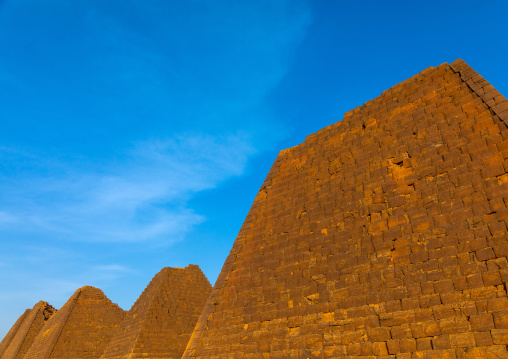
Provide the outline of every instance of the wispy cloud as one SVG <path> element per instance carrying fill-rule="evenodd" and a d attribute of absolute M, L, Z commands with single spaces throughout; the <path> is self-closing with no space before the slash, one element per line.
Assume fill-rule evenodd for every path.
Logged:
<path fill-rule="evenodd" d="M 132 270 L 124 266 L 116 264 L 110 264 L 106 265 L 98 265 L 93 267 L 94 270 L 105 272 L 121 272 L 123 273 L 128 272 L 132 272 Z"/>
<path fill-rule="evenodd" d="M 158 132 L 166 135 L 175 129 L 186 132 L 190 128 L 218 133 L 230 130 L 245 130 L 258 135 L 253 138 L 257 147 L 270 145 L 285 133 L 281 121 L 275 118 L 265 100 L 289 69 L 297 43 L 301 40 L 310 21 L 310 12 L 305 0 L 291 0 L 247 2 L 228 0 L 218 3 L 210 0 L 177 2 L 155 0 L 126 2 L 120 11 L 114 3 L 93 1 L 84 3 L 59 0 L 47 1 L 36 0 L 30 3 L 30 13 L 20 2 L 10 1 L 5 13 L 0 13 L 0 57 L 4 63 L 0 68 L 0 84 L 5 87 L 5 102 L 19 106 L 0 109 L 0 116 L 29 126 L 58 143 L 70 141 L 80 144 L 86 138 L 115 143 L 121 137 Z M 35 66 L 26 55 L 28 51 L 37 59 Z M 113 127 L 122 131 L 120 136 L 111 136 Z M 73 19 L 73 26 L 61 21 L 63 17 Z M 40 30 L 31 32 L 31 26 Z"/>
<path fill-rule="evenodd" d="M 114 242 L 132 242 L 163 239 L 169 243 L 179 240 L 192 226 L 204 221 L 204 217 L 187 206 L 187 201 L 194 193 L 215 187 L 222 181 L 242 174 L 248 158 L 254 151 L 245 136 L 235 135 L 216 137 L 201 135 L 180 135 L 170 139 L 139 142 L 128 151 L 122 161 L 109 163 L 88 169 L 69 168 L 65 174 L 51 175 L 53 169 L 49 163 L 44 175 L 27 178 L 17 178 L 15 187 L 11 178 L 0 177 L 0 192 L 10 205 L 6 208 L 5 201 L 0 206 L 0 224 L 16 221 L 23 223 L 23 231 L 43 232 L 54 237 L 85 241 Z M 24 205 L 31 202 L 29 208 Z"/>
<path fill-rule="evenodd" d="M 15 2 L 9 2 L 9 14 L 0 13 L 0 24 L 18 34 L 19 44 L 0 34 L 0 43 L 4 48 L 26 46 L 41 42 L 48 46 L 30 48 L 38 58 L 37 71 L 27 74 L 27 57 L 16 59 L 18 52 L 0 53 L 6 65 L 0 73 L 0 85 L 17 84 L 5 95 L 14 96 L 5 101 L 16 105 L 0 115 L 17 122 L 26 121 L 32 132 L 41 132 L 28 147 L 23 141 L 0 149 L 0 165 L 7 167 L 0 179 L 0 231 L 31 232 L 56 238 L 100 242 L 134 242 L 164 239 L 165 243 L 177 242 L 194 226 L 204 221 L 205 217 L 186 204 L 193 194 L 216 186 L 226 179 L 241 175 L 254 149 L 263 150 L 284 132 L 279 122 L 274 120 L 264 100 L 286 73 L 295 44 L 301 37 L 309 21 L 309 13 L 303 0 L 264 1 L 253 3 L 227 1 L 219 6 L 214 1 L 194 1 L 175 3 L 153 0 L 146 3 L 132 1 L 119 12 L 117 7 L 100 1 L 84 5 L 56 0 L 50 3 L 36 0 L 31 6 L 38 15 L 30 25 L 43 29 L 37 35 L 11 20 L 26 11 Z M 59 21 L 49 21 L 60 17 L 55 9 L 66 12 L 79 26 L 63 29 Z M 100 143 L 101 155 L 88 155 Z M 29 106 L 25 104 L 27 98 L 37 102 Z M 20 128 L 21 138 L 26 136 L 26 128 Z M 124 133 L 115 136 L 117 127 Z M 41 108 L 35 113 L 30 109 Z"/>
<path fill-rule="evenodd" d="M 4 170 L 0 177 L 0 233 L 20 234 L 30 232 L 62 239 L 99 242 L 179 241 L 192 227 L 207 219 L 186 204 L 195 193 L 212 188 L 229 178 L 241 175 L 255 148 L 262 151 L 282 135 L 281 122 L 274 119 L 264 99 L 286 74 L 292 54 L 309 21 L 309 12 L 304 0 L 261 1 L 248 3 L 229 0 L 219 4 L 213 1 L 189 1 L 176 3 L 154 0 L 144 2 L 130 1 L 121 9 L 107 2 L 73 3 L 57 0 L 49 2 L 37 0 L 30 4 L 31 12 L 12 0 L 0 15 L 0 56 L 3 65 L 0 71 L 0 88 L 10 106 L 0 108 L 0 116 L 21 126 L 12 128 L 21 141 L 0 148 L 0 165 Z M 73 25 L 60 21 L 62 13 L 73 20 Z M 35 65 L 26 56 L 26 50 L 38 59 Z M 17 33 L 15 43 L 6 33 Z M 39 32 L 29 31 L 30 26 L 38 28 Z"/>
<path fill-rule="evenodd" d="M 27 245 L 20 245 L 13 250 L 15 243 L 5 242 L 5 250 L 0 255 L 0 272 L 4 271 L 9 274 L 0 276 L 0 285 L 4 288 L 13 288 L 9 290 L 5 290 L 0 293 L 0 301 L 15 303 L 19 301 L 29 302 L 41 300 L 46 300 L 57 306 L 61 306 L 75 290 L 85 285 L 91 285 L 104 289 L 121 279 L 139 277 L 139 271 L 124 264 L 106 262 L 90 258 L 88 253 L 59 248 L 59 246 L 49 245 L 44 241 L 37 245 L 33 244 Z"/>
<path fill-rule="evenodd" d="M 47 298 L 57 306 L 84 283 L 107 288 L 137 275 L 126 263 L 141 272 L 157 270 L 147 265 L 152 257 L 158 257 L 155 266 L 168 265 L 165 252 L 154 254 L 154 249 L 189 238 L 192 243 L 191 231 L 210 214 L 196 194 L 221 186 L 228 180 L 242 175 L 254 154 L 269 149 L 287 133 L 266 99 L 288 72 L 293 54 L 309 23 L 310 12 L 304 0 L 215 1 L 209 0 L 168 1 L 158 0 L 113 2 L 103 1 L 75 2 L 63 0 L 0 1 L 0 117 L 6 125 L 0 136 L 0 237 L 2 244 L 0 259 L 14 275 L 1 276 L 0 304 L 20 313 L 35 300 Z M 139 294 L 126 291 L 115 297 L 132 300 Z M 0 337 L 9 329 L 0 322 Z M 140 273 L 137 285 L 142 289 L 141 279 L 150 277 Z M 217 212 L 227 204 L 217 203 Z M 221 235 L 220 224 L 213 229 Z"/>
<path fill-rule="evenodd" d="M 18 218 L 15 216 L 5 212 L 0 211 L 0 226 L 4 223 L 10 223 L 17 222 Z"/>
<path fill-rule="evenodd" d="M 109 285 L 120 278 L 125 277 L 131 277 L 139 274 L 137 271 L 126 266 L 117 264 L 107 264 L 103 265 L 96 265 L 91 267 L 86 273 L 86 278 L 89 283 L 94 283 L 100 287 L 104 287 L 104 285 Z"/>

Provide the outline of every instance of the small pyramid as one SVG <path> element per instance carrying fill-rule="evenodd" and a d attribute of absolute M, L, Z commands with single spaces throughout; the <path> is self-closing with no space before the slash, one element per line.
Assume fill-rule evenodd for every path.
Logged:
<path fill-rule="evenodd" d="M 22 359 L 47 321 L 53 316 L 56 311 L 53 307 L 44 301 L 41 301 L 36 304 L 32 310 L 27 310 L 23 316 L 23 318 L 10 343 L 6 349 L 1 355 L 1 359 Z"/>
<path fill-rule="evenodd" d="M 180 358 L 185 348 L 199 316 L 211 290 L 210 283 L 197 265 L 190 265 L 185 268 L 164 268 L 154 277 L 127 314 L 119 329 L 111 340 L 101 359 L 154 358 Z"/>
<path fill-rule="evenodd" d="M 116 329 L 124 317 L 125 313 L 120 307 L 109 300 L 100 289 L 86 286 L 77 290 L 60 310 L 48 320 L 23 359 L 93 359 L 99 357 Z"/>
<path fill-rule="evenodd" d="M 378 97 L 345 114 L 344 119 L 309 136 L 299 145 L 280 152 L 253 204 L 210 295 L 182 358 L 387 358 L 465 358 L 508 358 L 508 100 L 461 59 L 451 63 L 428 69 L 384 92 Z"/>
<path fill-rule="evenodd" d="M 3 354 L 13 339 L 17 331 L 21 325 L 23 321 L 31 310 L 30 309 L 26 309 L 25 311 L 18 319 L 0 343 L 0 358 L 1 358 Z"/>

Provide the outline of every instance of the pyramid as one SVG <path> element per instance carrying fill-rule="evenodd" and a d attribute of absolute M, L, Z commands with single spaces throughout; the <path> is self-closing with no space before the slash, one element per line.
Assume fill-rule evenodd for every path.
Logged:
<path fill-rule="evenodd" d="M 452 63 L 429 68 L 384 92 L 380 96 L 345 114 L 344 119 L 311 135 L 301 145 L 281 151 L 254 201 L 198 322 L 182 358 L 507 358 L 508 332 L 507 262 L 508 248 L 508 101 L 485 80 L 460 59 Z"/>
<path fill-rule="evenodd" d="M 13 328 L 13 329 L 19 324 L 19 325 L 13 334 L 9 344 L 4 352 L 0 354 L 1 359 L 22 359 L 47 321 L 52 317 L 56 310 L 46 302 L 41 301 L 36 304 L 32 310 L 27 310 L 18 320 Z"/>
<path fill-rule="evenodd" d="M 31 310 L 30 309 L 26 309 L 26 310 L 18 319 L 0 343 L 0 359 L 11 342 L 16 333 L 23 321 Z"/>
<path fill-rule="evenodd" d="M 103 352 L 113 333 L 118 327 L 125 314 L 123 310 L 109 300 L 100 289 L 86 286 L 77 290 L 60 310 L 48 320 L 23 359 L 91 359 L 98 358 Z"/>
<path fill-rule="evenodd" d="M 164 268 L 154 277 L 127 314 L 120 327 L 111 340 L 101 359 L 154 358 L 180 358 L 185 348 L 199 316 L 211 290 L 211 286 L 207 279 L 197 265 L 190 265 L 184 268 Z"/>
<path fill-rule="evenodd" d="M 33 309 L 27 309 L 24 314 L 20 317 L 4 339 L 0 351 L 0 357 L 3 359 L 9 359 L 22 358 L 29 348 L 47 320 L 57 311 L 46 302 L 40 301 L 35 305 Z"/>

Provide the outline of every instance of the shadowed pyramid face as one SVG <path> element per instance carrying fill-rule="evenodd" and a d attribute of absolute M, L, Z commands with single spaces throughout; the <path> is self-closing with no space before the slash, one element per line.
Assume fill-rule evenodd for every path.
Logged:
<path fill-rule="evenodd" d="M 506 222 L 508 218 L 508 101 L 462 60 L 428 69 L 384 92 L 381 96 L 347 113 L 343 120 L 308 137 L 304 143 L 280 153 L 252 206 L 182 358 L 307 358 L 372 357 L 463 358 L 507 357 L 508 301 L 506 290 L 508 275 L 508 246 Z"/>

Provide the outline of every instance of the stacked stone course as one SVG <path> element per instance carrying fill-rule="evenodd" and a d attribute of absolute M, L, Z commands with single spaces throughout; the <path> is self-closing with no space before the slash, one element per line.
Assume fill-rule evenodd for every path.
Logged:
<path fill-rule="evenodd" d="M 185 268 L 164 268 L 154 277 L 128 313 L 100 359 L 161 358 L 181 358 L 198 318 L 211 290 L 211 286 L 207 279 L 197 265 L 190 265 Z"/>
<path fill-rule="evenodd" d="M 23 321 L 31 310 L 30 309 L 26 309 L 25 311 L 18 319 L 0 343 L 0 358 L 2 358 L 2 356 L 5 351 L 8 347 L 16 334 Z"/>
<path fill-rule="evenodd" d="M 453 63 L 430 68 L 382 93 L 379 97 L 345 114 L 343 120 L 307 137 L 305 142 L 280 153 L 256 198 L 201 315 L 183 358 L 365 358 L 507 358 L 508 332 L 507 262 L 508 176 L 508 101 L 461 59 Z"/>
<path fill-rule="evenodd" d="M 114 332 L 118 327 L 125 314 L 123 310 L 109 300 L 100 289 L 86 286 L 77 290 L 60 310 L 49 319 L 35 339 L 24 359 L 97 359 L 101 355 Z"/>
<path fill-rule="evenodd" d="M 5 359 L 22 359 L 32 344 L 35 338 L 42 328 L 45 323 L 56 311 L 55 309 L 46 302 L 40 301 L 35 305 L 33 309 L 28 309 L 21 315 L 5 337 L 0 344 L 0 358 Z"/>
<path fill-rule="evenodd" d="M 25 355 L 46 322 L 48 320 L 52 317 L 56 310 L 46 302 L 41 301 L 36 304 L 32 310 L 26 311 L 21 323 L 14 334 L 10 343 L 5 351 L 0 356 L 3 359 L 22 359 Z"/>

